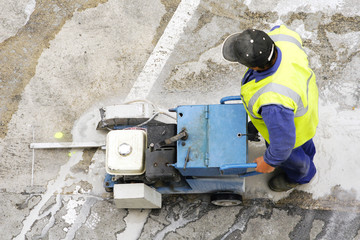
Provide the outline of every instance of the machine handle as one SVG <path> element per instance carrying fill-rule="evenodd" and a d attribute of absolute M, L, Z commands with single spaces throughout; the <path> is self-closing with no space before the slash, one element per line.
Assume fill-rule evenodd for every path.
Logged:
<path fill-rule="evenodd" d="M 247 169 L 248 168 L 255 168 L 257 167 L 257 163 L 244 163 L 242 164 L 227 164 L 220 166 L 220 171 L 222 171 L 235 168 Z"/>
<path fill-rule="evenodd" d="M 220 166 L 220 171 L 223 175 L 224 170 L 232 169 L 237 168 L 245 169 L 250 168 L 255 168 L 257 167 L 257 163 L 245 163 L 243 164 L 228 164 Z M 247 177 L 256 175 L 261 174 L 260 172 L 252 171 L 241 175 L 241 177 Z"/>
<path fill-rule="evenodd" d="M 240 176 L 243 177 L 248 177 L 256 175 L 262 174 L 262 173 L 254 171 L 250 171 L 252 172 L 248 172 Z"/>
<path fill-rule="evenodd" d="M 241 97 L 239 96 L 226 96 L 228 97 L 224 97 L 220 100 L 220 104 L 224 104 L 226 101 L 241 100 Z"/>

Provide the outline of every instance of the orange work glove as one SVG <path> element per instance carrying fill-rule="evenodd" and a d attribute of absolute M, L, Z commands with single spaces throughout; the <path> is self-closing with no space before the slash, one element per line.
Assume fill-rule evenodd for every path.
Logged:
<path fill-rule="evenodd" d="M 253 161 L 256 163 L 257 163 L 257 168 L 256 166 L 255 171 L 262 173 L 270 173 L 274 171 L 275 169 L 275 168 L 265 162 L 263 156 L 257 158 Z"/>

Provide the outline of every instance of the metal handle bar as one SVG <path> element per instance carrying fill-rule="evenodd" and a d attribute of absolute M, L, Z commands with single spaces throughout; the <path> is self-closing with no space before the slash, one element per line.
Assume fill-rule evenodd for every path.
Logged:
<path fill-rule="evenodd" d="M 246 163 L 242 164 L 228 164 L 220 166 L 220 172 L 223 173 L 224 171 L 224 170 L 240 168 L 240 169 L 255 168 L 257 167 L 257 163 Z M 240 175 L 242 177 L 247 177 L 257 175 L 262 173 L 254 171 L 253 171 Z"/>
<path fill-rule="evenodd" d="M 226 101 L 241 100 L 241 97 L 239 96 L 226 96 L 228 97 L 224 97 L 220 100 L 220 104 L 224 104 Z"/>
<path fill-rule="evenodd" d="M 247 169 L 248 168 L 255 168 L 257 167 L 257 163 L 244 163 L 242 164 L 227 164 L 220 166 L 220 169 L 221 171 L 235 168 Z"/>

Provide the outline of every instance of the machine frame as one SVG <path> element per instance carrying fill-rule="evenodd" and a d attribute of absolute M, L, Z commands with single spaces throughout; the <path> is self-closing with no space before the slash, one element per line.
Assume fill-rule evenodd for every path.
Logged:
<path fill-rule="evenodd" d="M 142 183 L 154 190 L 156 194 L 180 194 L 207 193 L 212 194 L 212 203 L 221 206 L 231 206 L 241 204 L 242 200 L 241 194 L 245 191 L 245 177 L 252 176 L 260 173 L 253 171 L 247 173 L 247 168 L 256 168 L 256 163 L 247 163 L 248 157 L 248 132 L 247 127 L 248 117 L 242 103 L 224 104 L 229 101 L 241 100 L 240 96 L 229 96 L 221 99 L 220 104 L 204 105 L 184 105 L 168 110 L 176 113 L 177 118 L 176 125 L 157 121 L 148 121 L 143 125 L 139 126 L 138 121 L 131 118 L 114 120 L 115 124 L 110 127 L 106 125 L 106 129 L 113 131 L 125 131 L 129 129 L 147 132 L 147 139 L 144 162 L 145 172 L 137 175 L 115 174 L 106 174 L 104 184 L 105 190 L 111 193 L 116 185 Z M 119 207 L 123 206 L 120 201 Z M 103 126 L 107 124 L 98 123 Z M 127 124 L 132 122 L 136 124 Z"/>

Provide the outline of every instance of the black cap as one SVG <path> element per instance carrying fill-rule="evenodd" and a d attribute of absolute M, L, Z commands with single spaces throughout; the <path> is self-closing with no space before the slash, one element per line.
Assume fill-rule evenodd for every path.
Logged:
<path fill-rule="evenodd" d="M 222 50 L 223 56 L 226 60 L 233 62 L 238 62 L 248 67 L 264 67 L 271 59 L 274 53 L 275 44 L 269 36 L 264 32 L 260 30 L 248 29 L 241 33 L 236 33 L 231 35 L 224 41 Z"/>

